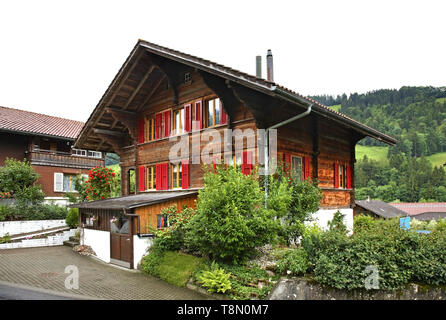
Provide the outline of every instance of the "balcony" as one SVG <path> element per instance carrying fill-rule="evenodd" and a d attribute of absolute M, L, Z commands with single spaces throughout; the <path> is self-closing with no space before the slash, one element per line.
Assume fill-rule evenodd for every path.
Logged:
<path fill-rule="evenodd" d="M 104 166 L 104 158 L 97 158 L 73 155 L 69 153 L 57 151 L 44 150 L 40 149 L 34 149 L 34 150 L 27 152 L 27 158 L 30 163 L 34 165 L 56 166 L 72 168 L 87 169 L 98 166 Z"/>

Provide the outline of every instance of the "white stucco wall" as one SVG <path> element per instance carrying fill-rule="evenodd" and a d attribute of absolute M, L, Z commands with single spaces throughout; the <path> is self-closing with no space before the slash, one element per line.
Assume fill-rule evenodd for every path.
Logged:
<path fill-rule="evenodd" d="M 97 230 L 88 229 L 84 228 L 83 231 L 83 235 L 81 238 L 81 244 L 90 246 L 95 252 L 97 257 L 103 261 L 109 263 L 110 261 L 110 232 Z"/>
<path fill-rule="evenodd" d="M 133 262 L 134 269 L 137 269 L 138 264 L 142 258 L 147 252 L 147 251 L 153 244 L 153 238 L 152 238 L 147 237 L 141 238 L 136 235 L 133 236 L 134 256 L 134 264 Z"/>
<path fill-rule="evenodd" d="M 351 208 L 341 208 L 343 209 L 321 209 L 317 211 L 317 212 L 313 214 L 313 218 L 314 218 L 316 223 L 323 229 L 326 230 L 328 227 L 328 222 L 332 220 L 334 215 L 338 210 L 343 214 L 344 214 L 344 223 L 350 232 L 352 232 L 353 228 L 353 209 Z"/>
<path fill-rule="evenodd" d="M 47 229 L 59 227 L 66 227 L 66 223 L 64 219 L 58 219 L 56 220 L 40 220 L 18 221 L 10 221 L 0 222 L 0 237 L 5 235 L 7 233 L 12 236 L 13 235 L 38 231 L 41 231 Z"/>

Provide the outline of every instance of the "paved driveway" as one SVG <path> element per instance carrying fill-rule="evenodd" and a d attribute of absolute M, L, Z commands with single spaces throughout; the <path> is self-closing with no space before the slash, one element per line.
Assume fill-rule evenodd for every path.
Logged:
<path fill-rule="evenodd" d="M 0 281 L 71 294 L 86 296 L 102 299 L 142 299 L 147 300 L 172 299 L 183 299 L 187 300 L 206 299 L 205 296 L 185 288 L 179 288 L 168 284 L 160 280 L 139 272 L 123 270 L 78 254 L 73 252 L 71 248 L 64 246 L 0 250 Z M 64 272 L 67 265 L 74 265 L 78 267 L 79 273 L 79 289 L 65 289 L 65 280 L 68 275 Z"/>

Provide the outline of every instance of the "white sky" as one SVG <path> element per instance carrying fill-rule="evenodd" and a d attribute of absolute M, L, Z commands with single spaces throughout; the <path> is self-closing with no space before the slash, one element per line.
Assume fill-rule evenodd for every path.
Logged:
<path fill-rule="evenodd" d="M 398 88 L 404 85 L 446 86 L 446 1 L 377 1 L 282 1 L 278 0 L 262 1 L 183 1 L 41 1 L 0 1 L 0 105 L 86 121 L 113 78 L 139 38 L 217 62 L 255 75 L 255 55 L 263 55 L 263 74 L 266 78 L 265 58 L 267 49 L 272 49 L 274 57 L 274 76 L 276 82 L 305 95 L 362 92 L 383 88 Z"/>

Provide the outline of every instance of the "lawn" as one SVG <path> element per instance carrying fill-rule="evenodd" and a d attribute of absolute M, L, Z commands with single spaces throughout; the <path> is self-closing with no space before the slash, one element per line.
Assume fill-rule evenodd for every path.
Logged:
<path fill-rule="evenodd" d="M 169 283 L 177 286 L 184 287 L 187 283 L 190 278 L 192 273 L 200 266 L 200 264 L 204 263 L 204 259 L 189 255 L 178 252 L 167 251 L 163 256 L 160 263 L 158 270 L 160 278 L 165 281 Z"/>
<path fill-rule="evenodd" d="M 446 163 L 446 152 L 441 152 L 443 153 L 439 153 L 428 156 L 425 158 L 427 159 L 431 162 L 433 166 L 441 166 Z"/>
<path fill-rule="evenodd" d="M 368 146 L 356 145 L 356 159 L 358 160 L 363 159 L 365 155 L 370 159 L 372 159 L 381 162 L 386 162 L 388 161 L 387 156 L 388 151 L 388 147 L 378 146 Z"/>
<path fill-rule="evenodd" d="M 438 103 L 446 103 L 446 97 L 442 97 L 444 98 L 437 98 L 435 101 Z"/>
<path fill-rule="evenodd" d="M 335 111 L 340 112 L 341 106 L 341 104 L 337 104 L 339 105 L 333 105 L 328 107 L 332 109 Z"/>

